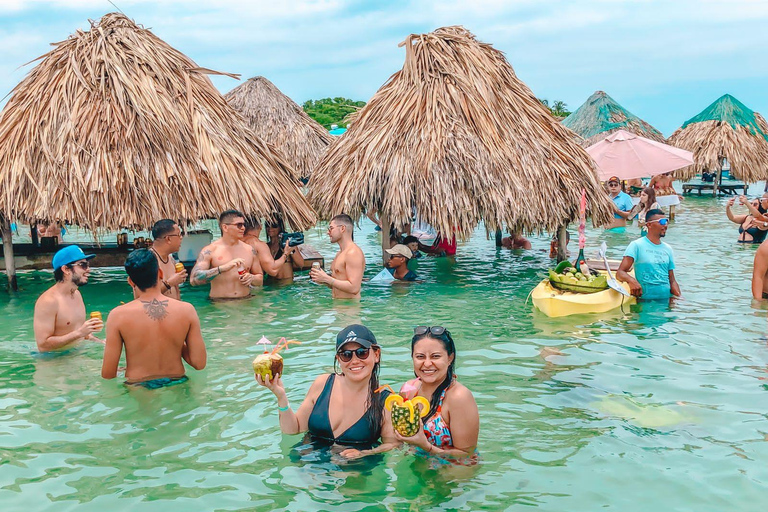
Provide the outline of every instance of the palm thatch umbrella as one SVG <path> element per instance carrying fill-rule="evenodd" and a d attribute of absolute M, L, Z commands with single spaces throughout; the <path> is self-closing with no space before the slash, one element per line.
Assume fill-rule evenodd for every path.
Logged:
<path fill-rule="evenodd" d="M 93 24 L 90 31 L 79 31 L 55 46 L 14 90 L 0 117 L 0 213 L 10 218 L 73 222 L 90 229 L 150 226 L 156 220 L 165 217 L 187 221 L 217 216 L 220 211 L 234 207 L 249 215 L 266 216 L 279 211 L 294 228 L 307 228 L 315 222 L 315 215 L 292 178 L 290 165 L 248 128 L 205 76 L 216 72 L 198 67 L 193 61 L 123 15 L 111 12 Z"/>
<path fill-rule="evenodd" d="M 747 183 L 768 179 L 768 125 L 761 115 L 751 110 L 731 95 L 725 94 L 696 116 L 688 120 L 670 136 L 669 143 L 694 153 L 694 165 L 685 168 L 675 172 L 677 179 L 688 180 L 705 170 L 721 172 L 725 159 L 730 164 L 731 174 Z"/>
<path fill-rule="evenodd" d="M 312 173 L 309 198 L 323 218 L 343 212 L 357 218 L 364 211 L 379 210 L 384 228 L 391 222 L 400 227 L 410 222 L 415 209 L 418 217 L 446 235 L 454 233 L 460 238 L 468 237 L 480 220 L 490 229 L 508 228 L 525 231 L 557 230 L 578 217 L 581 188 L 586 188 L 594 221 L 599 225 L 610 221 L 612 207 L 598 181 L 594 162 L 580 146 L 572 141 L 572 133 L 555 120 L 527 86 L 519 80 L 501 52 L 479 41 L 465 28 L 453 26 L 422 35 L 412 34 L 405 41 L 406 57 L 403 69 L 391 76 L 356 117 L 346 134 L 335 142 Z"/>
<path fill-rule="evenodd" d="M 661 132 L 623 107 L 605 92 L 596 90 L 579 108 L 564 119 L 562 124 L 577 134 L 583 140 L 579 142 L 584 147 L 591 146 L 618 130 L 624 130 L 648 139 L 664 143 L 665 139 Z"/>
<path fill-rule="evenodd" d="M 232 90 L 224 96 L 231 106 L 243 116 L 253 131 L 261 138 L 278 148 L 297 172 L 296 178 L 305 178 L 310 176 L 312 169 L 334 138 L 318 123 L 305 113 L 302 108 L 278 89 L 274 84 L 264 77 L 259 76 L 250 79 Z"/>

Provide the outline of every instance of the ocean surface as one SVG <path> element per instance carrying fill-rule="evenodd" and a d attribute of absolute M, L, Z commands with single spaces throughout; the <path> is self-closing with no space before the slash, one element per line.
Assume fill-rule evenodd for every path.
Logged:
<path fill-rule="evenodd" d="M 18 294 L 0 293 L 0 502 L 4 511 L 200 511 L 279 510 L 304 511 L 402 510 L 683 511 L 765 511 L 768 488 L 768 356 L 766 308 L 751 302 L 750 280 L 754 246 L 736 244 L 737 227 L 724 216 L 725 199 L 689 197 L 679 207 L 665 239 L 674 249 L 683 299 L 673 303 L 645 303 L 602 314 L 551 319 L 535 310 L 527 296 L 551 265 L 548 235 L 532 235 L 533 251 L 497 250 L 481 226 L 454 259 L 423 258 L 411 265 L 425 282 L 382 287 L 365 283 L 360 303 L 334 303 L 327 288 L 312 284 L 302 272 L 293 285 L 267 285 L 248 302 L 210 303 L 206 288 L 183 287 L 182 297 L 197 307 L 209 354 L 206 370 L 190 370 L 188 383 L 155 391 L 127 389 L 120 380 L 100 379 L 102 345 L 86 342 L 57 355 L 37 353 L 32 330 L 33 302 L 53 281 L 51 271 L 20 272 Z M 457 376 L 476 396 L 480 412 L 479 463 L 472 467 L 439 464 L 402 448 L 378 457 L 348 462 L 335 453 L 306 450 L 301 437 L 280 434 L 275 397 L 255 383 L 250 361 L 262 350 L 255 344 L 263 335 L 274 341 L 284 336 L 302 341 L 285 352 L 285 385 L 292 404 L 298 406 L 315 376 L 332 370 L 335 333 L 354 321 L 370 326 L 382 345 L 382 382 L 397 387 L 412 375 L 409 344 L 414 325 L 443 325 L 451 330 L 457 344 Z M 93 269 L 89 284 L 81 289 L 88 309 L 104 312 L 132 298 L 122 268 Z M 620 258 L 625 246 L 640 234 L 635 225 L 623 235 L 588 229 L 588 257 L 606 240 L 611 258 Z M 355 234 L 368 259 L 367 279 L 380 270 L 379 236 L 366 219 Z M 308 241 L 330 261 L 336 249 L 328 243 L 324 224 L 305 233 Z M 571 253 L 576 254 L 577 236 L 572 225 Z"/>

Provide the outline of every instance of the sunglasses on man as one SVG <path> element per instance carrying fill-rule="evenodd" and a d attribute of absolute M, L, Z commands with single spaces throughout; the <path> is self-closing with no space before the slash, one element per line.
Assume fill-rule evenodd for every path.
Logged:
<path fill-rule="evenodd" d="M 667 226 L 669 221 L 667 218 L 664 218 L 660 219 L 656 219 L 648 221 L 645 223 L 648 224 L 657 222 L 662 226 Z"/>
<path fill-rule="evenodd" d="M 369 357 L 370 353 L 370 348 L 360 347 L 356 349 L 346 349 L 337 351 L 337 355 L 342 362 L 351 362 L 353 355 L 357 357 L 360 361 L 365 360 Z"/>
<path fill-rule="evenodd" d="M 224 224 L 234 226 L 238 229 L 245 229 L 246 225 L 244 222 L 240 222 L 236 223 L 226 223 Z"/>
<path fill-rule="evenodd" d="M 90 265 L 88 261 L 81 261 L 83 262 L 72 263 L 68 265 L 67 266 L 71 269 L 72 269 L 76 266 L 80 267 L 81 269 L 86 270 L 90 267 Z"/>

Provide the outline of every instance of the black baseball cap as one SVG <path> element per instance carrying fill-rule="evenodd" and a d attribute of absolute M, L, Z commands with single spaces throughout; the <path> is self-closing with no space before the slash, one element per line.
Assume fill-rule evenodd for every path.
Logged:
<path fill-rule="evenodd" d="M 359 324 L 352 324 L 341 330 L 337 336 L 336 341 L 336 346 L 337 352 L 345 343 L 354 342 L 359 344 L 365 348 L 369 348 L 373 345 L 379 346 L 374 335 L 367 327 Z"/>

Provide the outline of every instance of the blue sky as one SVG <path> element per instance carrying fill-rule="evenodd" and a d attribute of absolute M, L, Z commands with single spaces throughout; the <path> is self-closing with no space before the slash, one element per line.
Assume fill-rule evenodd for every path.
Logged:
<path fill-rule="evenodd" d="M 314 98 L 342 96 L 367 101 L 389 76 L 401 68 L 405 52 L 397 45 L 410 33 L 428 32 L 443 25 L 463 25 L 482 40 L 505 52 L 516 73 L 538 97 L 564 101 L 574 110 L 596 90 L 603 89 L 625 107 L 668 134 L 727 91 L 758 112 L 768 115 L 768 0 L 693 1 L 613 0 L 476 0 L 409 1 L 277 0 L 208 0 L 204 2 L 173 0 L 112 0 L 123 12 L 196 61 L 199 66 L 250 76 L 264 75 L 298 103 Z M 0 96 L 5 96 L 31 68 L 21 66 L 49 50 L 49 43 L 59 41 L 115 8 L 107 0 L 0 0 Z M 230 78 L 218 77 L 212 80 L 223 93 L 241 83 Z"/>

